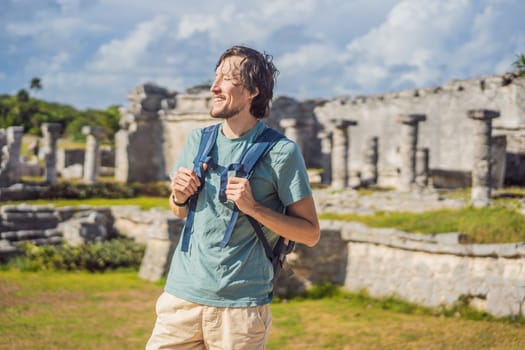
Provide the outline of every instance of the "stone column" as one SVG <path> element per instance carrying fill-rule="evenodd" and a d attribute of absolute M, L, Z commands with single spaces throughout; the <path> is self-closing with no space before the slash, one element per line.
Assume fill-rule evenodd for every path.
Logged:
<path fill-rule="evenodd" d="M 18 182 L 20 175 L 19 162 L 21 145 L 23 133 L 23 127 L 19 126 L 10 126 L 5 131 L 1 128 L 0 133 L 2 133 L 0 143 L 0 187 L 6 187 Z"/>
<path fill-rule="evenodd" d="M 400 190 L 405 191 L 410 191 L 415 182 L 416 174 L 416 153 L 418 138 L 418 123 L 426 120 L 426 115 L 420 114 L 407 114 L 405 115 L 399 115 L 398 120 L 402 125 L 401 132 L 401 148 L 400 146 L 401 159 Z"/>
<path fill-rule="evenodd" d="M 378 137 L 374 136 L 366 140 L 365 145 L 363 157 L 363 162 L 362 177 L 361 175 L 363 185 L 373 185 L 377 184 L 378 176 Z"/>
<path fill-rule="evenodd" d="M 85 183 L 94 183 L 96 182 L 100 165 L 100 151 L 99 153 L 100 138 L 104 135 L 104 131 L 102 128 L 90 126 L 85 126 L 81 129 L 83 134 L 87 135 L 86 151 L 85 153 L 83 175 L 83 179 Z"/>
<path fill-rule="evenodd" d="M 429 169 L 429 148 L 418 148 L 416 154 L 416 175 L 415 182 L 418 188 L 422 189 L 428 187 Z"/>
<path fill-rule="evenodd" d="M 352 120 L 332 120 L 333 127 L 332 138 L 332 153 L 331 157 L 332 179 L 332 187 L 335 189 L 343 189 L 348 187 L 349 177 L 348 161 L 349 157 L 349 136 L 348 127 L 357 125 L 357 122 Z"/>
<path fill-rule="evenodd" d="M 290 139 L 296 143 L 306 161 L 307 161 L 306 157 L 308 156 L 307 147 L 306 148 L 307 142 L 311 142 L 310 136 L 311 132 L 310 131 L 313 124 L 310 120 L 299 120 L 295 118 L 285 118 L 280 120 L 279 125 L 284 129 L 284 133 L 286 137 Z"/>
<path fill-rule="evenodd" d="M 500 113 L 496 111 L 481 109 L 476 110 L 469 110 L 467 113 L 468 117 L 474 120 L 473 127 L 474 132 L 473 139 L 473 155 L 474 157 L 472 173 L 472 181 L 471 204 L 476 207 L 490 206 L 491 188 L 491 155 L 492 133 L 492 119 L 499 117 Z"/>
<path fill-rule="evenodd" d="M 330 184 L 331 180 L 331 162 L 332 140 L 332 133 L 328 131 L 321 131 L 318 135 L 321 141 L 321 165 L 323 170 L 322 177 L 322 184 Z"/>
<path fill-rule="evenodd" d="M 56 123 L 44 123 L 41 127 L 44 138 L 43 144 L 44 150 L 45 167 L 44 171 L 44 175 L 47 183 L 55 183 L 57 178 L 56 159 L 56 146 L 57 140 L 62 129 L 60 124 Z"/>

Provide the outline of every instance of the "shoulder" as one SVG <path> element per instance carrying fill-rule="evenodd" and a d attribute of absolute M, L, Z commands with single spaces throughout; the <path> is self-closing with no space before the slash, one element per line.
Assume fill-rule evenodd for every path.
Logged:
<path fill-rule="evenodd" d="M 187 137 L 186 143 L 187 143 L 192 146 L 199 145 L 200 142 L 204 133 L 205 133 L 205 130 L 210 130 L 215 127 L 219 127 L 220 124 L 215 124 L 205 127 L 195 128 L 191 130 Z"/>
<path fill-rule="evenodd" d="M 281 139 L 277 141 L 269 153 L 269 156 L 272 163 L 277 164 L 281 163 L 284 164 L 292 162 L 302 161 L 302 155 L 300 150 L 296 143 L 292 140 L 286 137 L 282 137 Z"/>

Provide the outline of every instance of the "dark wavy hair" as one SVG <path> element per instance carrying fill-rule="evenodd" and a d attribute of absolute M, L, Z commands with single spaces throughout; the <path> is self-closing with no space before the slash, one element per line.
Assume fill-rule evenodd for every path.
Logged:
<path fill-rule="evenodd" d="M 245 46 L 238 45 L 227 49 L 220 57 L 215 68 L 217 69 L 226 58 L 233 56 L 243 57 L 241 68 L 241 80 L 243 85 L 250 93 L 254 93 L 258 88 L 259 94 L 253 98 L 250 108 L 251 114 L 258 118 L 263 118 L 269 115 L 271 106 L 271 102 L 273 95 L 273 89 L 279 72 L 272 61 L 274 57 Z"/>

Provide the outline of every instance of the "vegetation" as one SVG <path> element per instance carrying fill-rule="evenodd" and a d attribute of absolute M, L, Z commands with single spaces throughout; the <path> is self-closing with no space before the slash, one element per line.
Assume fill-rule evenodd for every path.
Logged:
<path fill-rule="evenodd" d="M 523 54 L 518 54 L 517 57 L 516 61 L 512 62 L 514 67 L 523 78 L 525 78 L 525 55 Z"/>
<path fill-rule="evenodd" d="M 408 232 L 429 234 L 451 232 L 459 232 L 468 236 L 469 241 L 477 243 L 502 243 L 525 242 L 525 216 L 513 210 L 502 208 L 480 208 L 466 207 L 461 209 L 445 209 L 420 213 L 394 212 L 379 212 L 374 215 L 368 215 L 364 216 L 352 214 L 321 213 L 319 218 L 329 220 L 356 221 L 372 227 L 395 228 Z"/>
<path fill-rule="evenodd" d="M 43 199 L 27 201 L 23 201 L 23 203 L 33 205 L 46 205 L 50 204 L 56 207 L 62 207 L 83 205 L 94 206 L 110 206 L 125 205 L 138 206 L 143 210 L 148 210 L 154 208 L 160 208 L 169 209 L 168 197 L 150 197 L 138 196 L 140 197 L 126 198 L 91 198 L 82 200 L 72 199 L 61 199 L 51 200 Z M 22 203 L 19 201 L 7 201 L 4 205 L 16 205 Z"/>
<path fill-rule="evenodd" d="M 41 348 L 46 349 L 143 349 L 152 329 L 155 319 L 155 300 L 162 292 L 164 282 L 156 283 L 140 280 L 134 271 L 120 271 L 101 273 L 46 271 L 35 273 L 11 269 L 0 273 L 0 350 Z M 524 320 L 494 319 L 482 313 L 475 312 L 459 304 L 450 310 L 423 308 L 391 298 L 373 299 L 363 293 L 349 294 L 334 286 L 322 285 L 313 288 L 311 293 L 301 298 L 271 303 L 273 322 L 267 349 L 468 349 L 522 349 L 525 345 Z"/>
<path fill-rule="evenodd" d="M 141 183 L 137 182 L 131 183 L 127 183 L 108 181 L 103 181 L 93 184 L 89 184 L 78 182 L 69 182 L 61 181 L 44 187 L 38 194 L 38 199 L 47 199 L 51 200 L 66 199 L 77 199 L 77 200 L 97 198 L 101 200 L 106 199 L 124 199 L 141 196 L 154 197 L 162 197 L 167 198 L 170 193 L 169 187 L 165 181 Z M 43 179 L 39 181 L 23 181 L 28 184 L 39 184 L 44 185 Z"/>
<path fill-rule="evenodd" d="M 85 138 L 81 131 L 83 126 L 88 125 L 102 127 L 106 132 L 106 138 L 104 141 L 109 142 L 113 140 L 115 132 L 119 130 L 119 122 L 120 116 L 118 110 L 118 106 L 112 106 L 105 110 L 89 109 L 80 111 L 71 106 L 41 100 L 31 97 L 25 89 L 21 89 L 16 96 L 0 95 L 0 128 L 6 128 L 10 126 L 23 126 L 24 133 L 41 136 L 41 127 L 42 123 L 58 123 L 62 125 L 63 137 L 70 138 L 74 140 L 84 140 Z M 37 86 L 32 83 L 33 89 L 37 89 Z"/>
<path fill-rule="evenodd" d="M 76 247 L 67 244 L 39 246 L 29 243 L 24 243 L 21 247 L 22 255 L 14 258 L 9 262 L 8 267 L 15 267 L 23 271 L 62 270 L 86 270 L 92 272 L 99 271 L 114 270 L 120 268 L 129 268 L 138 269 L 142 260 L 144 254 L 145 246 L 134 242 L 133 240 L 124 238 L 120 238 L 101 242 L 84 244 Z"/>

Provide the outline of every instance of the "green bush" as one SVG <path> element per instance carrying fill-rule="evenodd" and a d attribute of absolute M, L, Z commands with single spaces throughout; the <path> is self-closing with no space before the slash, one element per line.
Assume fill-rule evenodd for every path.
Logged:
<path fill-rule="evenodd" d="M 132 198 L 140 196 L 165 197 L 169 197 L 170 190 L 166 182 L 140 183 L 101 183 L 89 184 L 64 182 L 61 182 L 50 185 L 46 190 L 39 192 L 39 199 L 76 199 L 99 198 Z"/>
<path fill-rule="evenodd" d="M 103 242 L 91 243 L 74 247 L 66 244 L 54 246 L 39 246 L 29 243 L 24 243 L 21 247 L 23 254 L 15 258 L 9 262 L 9 266 L 25 271 L 56 270 L 86 270 L 92 272 L 99 272 L 107 270 L 114 270 L 120 268 L 129 268 L 138 269 L 141 263 L 144 253 L 146 247 L 142 244 L 137 244 L 132 240 L 123 238 L 119 238 Z"/>

